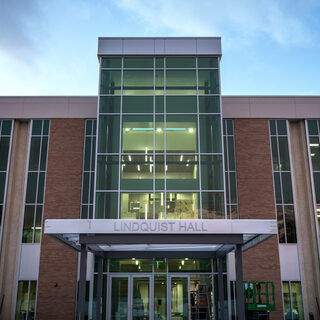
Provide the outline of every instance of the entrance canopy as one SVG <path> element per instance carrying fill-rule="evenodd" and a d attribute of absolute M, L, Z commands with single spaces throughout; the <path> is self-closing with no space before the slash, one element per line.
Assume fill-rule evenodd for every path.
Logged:
<path fill-rule="evenodd" d="M 80 219 L 73 219 L 53 220 L 45 220 L 44 233 L 61 241 L 79 251 L 81 250 L 81 244 L 85 244 L 88 250 L 104 257 L 155 257 L 159 256 L 174 257 L 212 257 L 224 255 L 234 249 L 235 245 L 241 245 L 242 252 L 278 233 L 276 220 L 159 220 L 132 220 L 92 219 L 88 220 Z"/>

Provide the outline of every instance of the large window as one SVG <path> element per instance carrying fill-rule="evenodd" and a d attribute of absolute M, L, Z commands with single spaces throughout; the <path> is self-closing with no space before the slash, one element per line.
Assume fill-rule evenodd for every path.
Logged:
<path fill-rule="evenodd" d="M 22 243 L 39 243 L 40 241 L 42 226 L 42 220 L 44 200 L 46 175 L 49 134 L 49 130 L 50 120 L 33 120 L 32 123 L 28 168 L 27 179 L 27 185 L 25 198 L 24 219 L 22 239 Z"/>
<path fill-rule="evenodd" d="M 5 198 L 7 182 L 7 174 L 9 165 L 10 153 L 11 141 L 13 125 L 13 120 L 0 120 L 0 243 L 2 238 L 2 222 L 4 214 L 4 210 Z"/>
<path fill-rule="evenodd" d="M 295 219 L 295 212 L 292 185 L 291 169 L 288 137 L 287 120 L 270 120 L 270 128 L 271 148 L 273 168 L 273 172 L 275 195 L 276 208 L 278 225 L 279 239 L 279 243 L 296 243 L 297 241 Z"/>
<path fill-rule="evenodd" d="M 104 57 L 101 61 L 101 76 L 99 102 L 98 143 L 96 187 L 96 218 L 149 219 L 174 219 L 225 218 L 222 137 L 218 69 L 218 57 L 195 57 Z M 117 203 L 110 204 L 110 198 Z M 206 203 L 203 211 L 202 201 Z"/>
<path fill-rule="evenodd" d="M 299 281 L 283 281 L 282 286 L 283 284 L 283 300 L 284 306 L 285 320 L 304 320 L 303 302 L 301 286 L 301 282 Z"/>
<path fill-rule="evenodd" d="M 318 230 L 320 230 L 320 120 L 308 120 L 307 123 L 308 140 L 312 174 L 314 191 L 316 207 L 316 218 L 318 222 Z"/>
<path fill-rule="evenodd" d="M 36 280 L 32 281 L 26 280 L 22 280 L 24 281 L 18 281 L 17 297 L 16 302 L 16 310 L 15 319 L 18 320 L 33 320 L 35 319 L 36 297 L 37 286 L 37 282 Z"/>

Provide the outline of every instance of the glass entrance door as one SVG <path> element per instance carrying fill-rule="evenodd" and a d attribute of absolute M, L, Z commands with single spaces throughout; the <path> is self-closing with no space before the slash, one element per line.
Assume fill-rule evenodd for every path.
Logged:
<path fill-rule="evenodd" d="M 170 280 L 169 282 L 170 286 L 169 291 L 170 294 L 169 299 L 171 320 L 188 320 L 189 314 L 189 296 L 188 292 L 189 284 L 189 277 L 185 276 L 170 276 Z"/>
<path fill-rule="evenodd" d="M 111 294 L 109 294 L 110 318 L 112 320 L 146 320 L 150 319 L 151 309 L 151 299 L 150 280 L 150 276 L 133 276 L 111 276 Z"/>

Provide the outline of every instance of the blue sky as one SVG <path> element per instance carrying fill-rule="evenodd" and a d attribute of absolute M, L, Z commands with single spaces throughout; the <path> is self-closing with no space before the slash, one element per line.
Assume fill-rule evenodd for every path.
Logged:
<path fill-rule="evenodd" d="M 97 95 L 98 89 L 97 37 L 105 36 L 221 36 L 223 54 L 221 66 L 222 94 L 227 95 L 320 95 L 320 0 L 158 0 L 154 1 L 138 0 L 59 0 L 52 1 L 30 0 L 0 0 L 0 95 Z"/>

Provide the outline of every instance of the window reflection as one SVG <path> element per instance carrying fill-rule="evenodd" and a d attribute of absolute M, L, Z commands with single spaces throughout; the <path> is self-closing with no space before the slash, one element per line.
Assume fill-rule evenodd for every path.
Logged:
<path fill-rule="evenodd" d="M 120 219 L 153 219 L 153 193 L 121 193 L 121 206 Z"/>
<path fill-rule="evenodd" d="M 167 215 L 167 219 L 199 219 L 199 205 L 198 201 L 199 201 L 198 193 L 173 193 L 167 192 L 166 197 Z"/>

